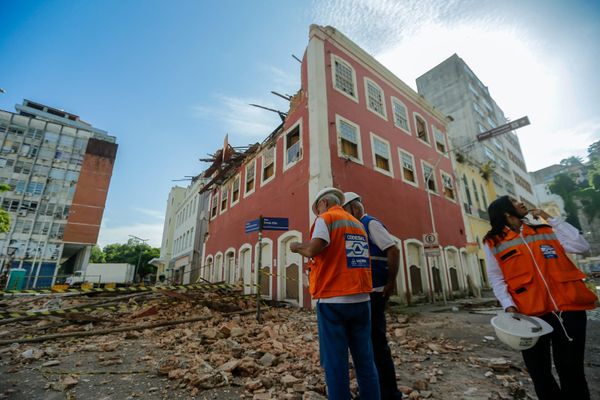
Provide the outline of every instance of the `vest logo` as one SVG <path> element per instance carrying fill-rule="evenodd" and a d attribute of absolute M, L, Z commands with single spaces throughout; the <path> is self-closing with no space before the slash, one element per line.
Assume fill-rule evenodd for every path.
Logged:
<path fill-rule="evenodd" d="M 369 249 L 366 237 L 361 235 L 346 233 L 345 236 L 345 243 L 347 263 L 347 268 L 370 268 L 369 257 Z"/>
<path fill-rule="evenodd" d="M 549 259 L 554 258 L 558 258 L 556 251 L 553 246 L 549 245 L 540 245 L 540 250 L 541 250 L 544 257 L 544 258 Z"/>

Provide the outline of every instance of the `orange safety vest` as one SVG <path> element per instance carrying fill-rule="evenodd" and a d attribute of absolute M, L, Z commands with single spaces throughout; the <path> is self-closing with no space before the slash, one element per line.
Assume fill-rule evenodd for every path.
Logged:
<path fill-rule="evenodd" d="M 569 259 L 551 227 L 547 225 L 540 225 L 534 226 L 523 224 L 522 229 L 522 236 L 506 227 L 505 230 L 506 236 L 499 240 L 486 240 L 501 269 L 510 294 L 519 312 L 528 315 L 541 315 L 554 311 L 565 311 L 595 309 L 596 295 L 589 290 L 581 280 L 586 276 Z"/>
<path fill-rule="evenodd" d="M 313 258 L 309 278 L 309 290 L 312 297 L 316 299 L 364 293 L 370 293 L 372 289 L 371 271 L 367 236 L 361 223 L 339 206 L 334 206 L 318 216 L 324 220 L 328 228 L 330 237 L 330 243 L 321 253 Z M 314 223 L 311 229 L 311 238 L 314 228 Z"/>

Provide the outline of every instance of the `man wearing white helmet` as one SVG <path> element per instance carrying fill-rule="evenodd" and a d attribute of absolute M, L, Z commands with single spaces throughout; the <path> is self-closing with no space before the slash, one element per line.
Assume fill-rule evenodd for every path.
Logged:
<path fill-rule="evenodd" d="M 371 336 L 376 367 L 378 372 L 380 389 L 382 399 L 402 399 L 402 393 L 398 390 L 394 365 L 386 335 L 385 307 L 389 297 L 395 290 L 399 259 L 399 252 L 389 232 L 379 220 L 365 213 L 361 197 L 353 192 L 345 192 L 343 206 L 345 210 L 361 221 L 368 237 L 372 271 L 373 289 L 370 295 L 371 299 Z"/>
<path fill-rule="evenodd" d="M 372 287 L 367 235 L 359 221 L 341 208 L 344 197 L 340 190 L 333 188 L 325 188 L 318 193 L 312 205 L 313 212 L 318 215 L 311 229 L 311 239 L 307 242 L 290 244 L 291 251 L 313 259 L 310 264 L 309 289 L 312 297 L 317 300 L 317 315 L 321 364 L 324 368 L 328 395 L 329 399 L 349 400 L 351 396 L 350 389 L 348 351 L 350 349 L 356 374 L 361 399 L 380 399 L 378 380 L 370 337 L 371 333 L 369 297 Z"/>

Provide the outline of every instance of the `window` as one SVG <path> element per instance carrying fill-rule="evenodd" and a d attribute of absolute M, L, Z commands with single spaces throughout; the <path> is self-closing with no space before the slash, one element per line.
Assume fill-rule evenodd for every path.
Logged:
<path fill-rule="evenodd" d="M 374 169 L 385 174 L 389 176 L 393 176 L 392 168 L 391 163 L 391 158 L 390 147 L 389 142 L 371 133 L 371 141 Z"/>
<path fill-rule="evenodd" d="M 455 197 L 453 180 L 452 176 L 442 171 L 441 174 L 443 186 L 443 192 L 445 197 L 451 200 L 455 200 Z"/>
<path fill-rule="evenodd" d="M 473 108 L 481 118 L 482 117 L 483 119 L 484 115 L 478 103 L 474 102 L 473 103 Z"/>
<path fill-rule="evenodd" d="M 274 144 L 273 146 L 264 150 L 262 157 L 262 182 L 263 184 L 269 181 L 274 176 L 275 172 L 275 152 L 276 148 Z"/>
<path fill-rule="evenodd" d="M 415 123 L 417 134 L 417 138 L 421 140 L 426 143 L 429 143 L 427 128 L 426 122 L 425 121 L 421 116 L 417 115 L 415 115 Z"/>
<path fill-rule="evenodd" d="M 240 197 L 240 177 L 238 174 L 234 179 L 232 186 L 232 206 L 238 202 Z"/>
<path fill-rule="evenodd" d="M 211 218 L 213 218 L 217 216 L 218 206 L 218 193 L 216 193 L 212 196 L 211 205 Z M 179 217 L 176 218 L 179 219 Z"/>
<path fill-rule="evenodd" d="M 444 133 L 440 130 L 437 127 L 433 126 L 433 130 L 435 139 L 436 147 L 437 151 L 441 153 L 446 153 L 446 142 Z"/>
<path fill-rule="evenodd" d="M 487 200 L 485 194 L 485 192 L 482 184 L 480 187 L 481 188 L 482 200 L 483 209 L 487 209 L 488 207 Z"/>
<path fill-rule="evenodd" d="M 504 149 L 504 146 L 501 141 L 497 138 L 491 138 L 492 143 L 496 146 L 495 147 L 501 151 L 505 150 Z"/>
<path fill-rule="evenodd" d="M 334 88 L 356 101 L 358 101 L 358 96 L 357 96 L 355 71 L 349 64 L 336 56 L 332 56 L 333 71 L 334 77 L 333 76 Z"/>
<path fill-rule="evenodd" d="M 487 131 L 487 130 L 482 124 L 478 122 L 477 124 L 479 133 L 483 133 Z"/>
<path fill-rule="evenodd" d="M 367 108 L 371 111 L 375 113 L 385 119 L 387 119 L 386 111 L 385 107 L 384 96 L 383 90 L 373 81 L 365 77 L 365 91 L 367 99 Z"/>
<path fill-rule="evenodd" d="M 222 186 L 221 193 L 221 200 L 220 213 L 224 212 L 227 208 L 229 192 L 229 184 Z"/>
<path fill-rule="evenodd" d="M 515 154 L 509 150 L 507 149 L 508 158 L 520 168 L 524 171 L 526 172 L 526 166 L 523 160 Z"/>
<path fill-rule="evenodd" d="M 498 158 L 498 160 L 497 160 L 500 165 L 500 166 L 504 171 L 509 172 L 510 172 L 508 163 L 502 158 Z"/>
<path fill-rule="evenodd" d="M 425 185 L 429 191 L 436 193 L 437 193 L 437 188 L 435 176 L 433 167 L 429 164 L 423 161 L 422 162 L 423 170 L 423 174 Z"/>
<path fill-rule="evenodd" d="M 508 193 L 513 195 L 517 194 L 515 192 L 514 184 L 508 180 L 505 180 L 505 185 L 504 185 Z"/>
<path fill-rule="evenodd" d="M 255 172 L 256 160 L 252 160 L 246 167 L 245 172 L 245 192 L 244 196 L 248 195 L 254 192 L 255 186 Z"/>
<path fill-rule="evenodd" d="M 493 182 L 499 187 L 503 187 L 503 181 L 502 177 L 498 174 L 494 172 L 492 174 Z"/>
<path fill-rule="evenodd" d="M 496 122 L 490 117 L 489 116 L 487 117 L 486 118 L 487 123 L 492 127 L 490 128 L 496 128 L 497 126 Z"/>
<path fill-rule="evenodd" d="M 360 134 L 358 126 L 353 123 L 338 116 L 337 119 L 337 126 L 339 142 L 338 147 L 338 156 L 348 158 L 354 161 L 362 164 L 362 152 L 360 138 Z"/>
<path fill-rule="evenodd" d="M 526 190 L 530 193 L 533 193 L 530 183 L 524 178 L 522 177 L 518 174 L 513 171 L 513 174 L 515 178 L 515 182 Z"/>
<path fill-rule="evenodd" d="M 415 172 L 415 164 L 413 155 L 404 151 L 399 149 L 399 157 L 400 159 L 402 180 L 407 183 L 417 186 L 417 182 Z"/>
<path fill-rule="evenodd" d="M 496 161 L 496 157 L 493 151 L 486 146 L 484 146 L 484 152 L 487 158 L 492 161 Z"/>
<path fill-rule="evenodd" d="M 402 129 L 408 133 L 410 133 L 410 129 L 408 124 L 407 109 L 405 105 L 396 98 L 392 96 L 392 106 L 394 122 L 395 126 Z"/>
<path fill-rule="evenodd" d="M 469 81 L 468 85 L 468 89 L 476 96 L 479 96 L 479 94 L 472 84 Z"/>
<path fill-rule="evenodd" d="M 289 132 L 285 136 L 285 167 L 296 162 L 300 159 L 302 154 L 301 144 L 301 140 L 300 123 Z"/>

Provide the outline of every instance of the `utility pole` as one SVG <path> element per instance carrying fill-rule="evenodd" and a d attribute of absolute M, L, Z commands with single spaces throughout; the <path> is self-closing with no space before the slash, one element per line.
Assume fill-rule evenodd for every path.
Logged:
<path fill-rule="evenodd" d="M 141 258 L 143 250 L 140 248 L 139 256 L 138 257 L 138 261 L 134 271 L 134 282 L 137 277 L 137 274 L 140 267 Z M 130 237 L 138 244 L 142 243 L 143 244 L 144 244 L 150 240 L 148 239 L 142 239 L 134 235 L 127 235 Z"/>

